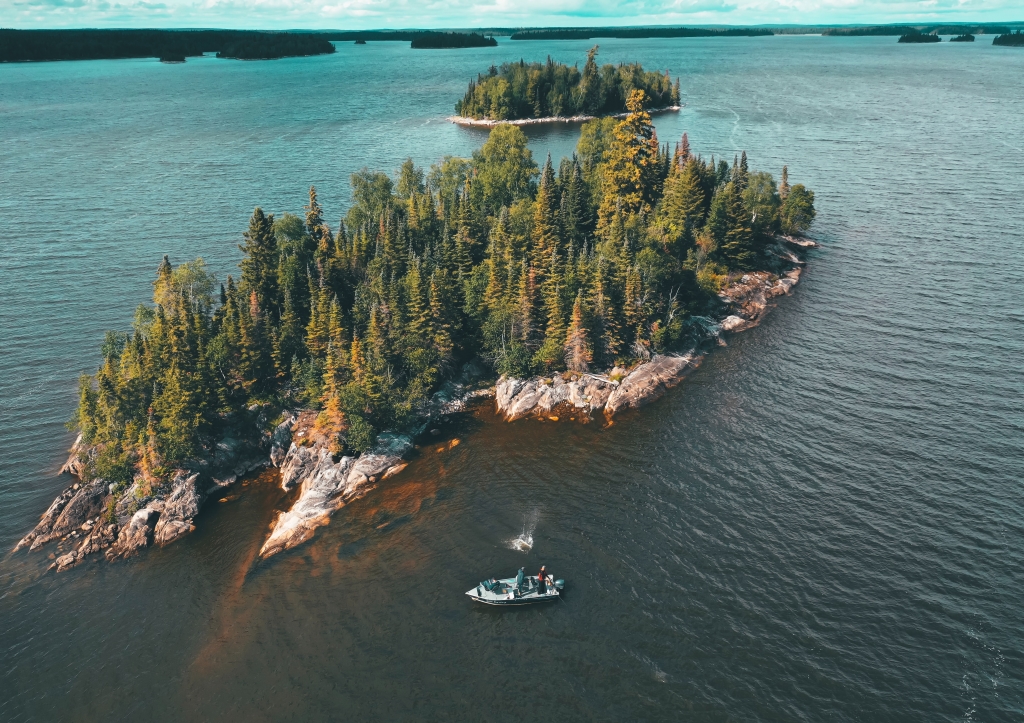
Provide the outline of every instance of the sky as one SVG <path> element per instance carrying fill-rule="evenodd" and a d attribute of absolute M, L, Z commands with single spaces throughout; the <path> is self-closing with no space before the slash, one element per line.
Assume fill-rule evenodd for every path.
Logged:
<path fill-rule="evenodd" d="M 1024 9 L 1019 0 L 892 0 L 639 0 L 486 0 L 135 0 L 0 0 L 0 28 L 108 27 L 213 27 L 278 30 L 303 29 L 439 28 L 637 25 L 869 24 L 904 22 L 995 22 L 1018 21 L 1024 18 Z"/>

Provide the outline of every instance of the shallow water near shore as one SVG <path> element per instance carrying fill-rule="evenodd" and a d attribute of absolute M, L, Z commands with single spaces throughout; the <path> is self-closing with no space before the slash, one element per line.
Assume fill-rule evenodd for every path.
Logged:
<path fill-rule="evenodd" d="M 543 709 L 564 720 L 821 721 L 1011 721 L 1024 717 L 1024 505 L 1021 500 L 1024 471 L 1024 189 L 1023 53 L 982 43 L 905 46 L 890 38 L 774 38 L 602 41 L 600 60 L 640 62 L 681 76 L 685 108 L 654 119 L 663 142 L 688 132 L 695 151 L 729 159 L 746 149 L 753 168 L 780 171 L 816 190 L 819 214 L 813 235 L 822 242 L 797 288 L 755 329 L 733 337 L 664 400 L 606 425 L 497 420 L 486 405 L 453 420 L 419 450 L 407 469 L 344 508 L 307 544 L 261 563 L 255 559 L 275 513 L 289 502 L 271 471 L 246 479 L 200 513 L 195 534 L 122 564 L 89 563 L 55 577 L 44 552 L 0 555 L 0 720 L 412 720 L 519 719 Z M 349 174 L 365 165 L 393 172 L 407 155 L 426 165 L 446 154 L 468 155 L 487 134 L 445 122 L 474 73 L 502 60 L 583 60 L 587 41 L 505 42 L 496 48 L 416 52 L 403 43 L 340 44 L 335 56 L 251 63 L 199 59 L 172 66 L 152 60 L 0 65 L 0 212 L 7 229 L 0 261 L 0 549 L 10 550 L 69 480 L 56 475 L 71 440 L 62 425 L 74 408 L 76 376 L 95 367 L 103 329 L 127 327 L 165 252 L 177 263 L 202 254 L 223 280 L 238 262 L 237 244 L 253 206 L 298 213 L 314 183 L 330 219 L 345 212 Z M 480 579 L 542 564 L 568 581 L 564 601 L 517 611 L 474 607 L 463 593 Z M 537 159 L 571 153 L 578 126 L 525 127 Z M 530 532 L 533 546 L 524 552 L 508 543 Z"/>

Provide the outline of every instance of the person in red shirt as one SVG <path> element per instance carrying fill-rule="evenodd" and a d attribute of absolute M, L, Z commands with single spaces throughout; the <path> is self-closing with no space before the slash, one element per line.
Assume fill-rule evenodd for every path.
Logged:
<path fill-rule="evenodd" d="M 546 567 L 542 565 L 538 574 L 539 592 L 542 595 L 546 593 L 546 579 L 547 575 L 546 571 Z"/>

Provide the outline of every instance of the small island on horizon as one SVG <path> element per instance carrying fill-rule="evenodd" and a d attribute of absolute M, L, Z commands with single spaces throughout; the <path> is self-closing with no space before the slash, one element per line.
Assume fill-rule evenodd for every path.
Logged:
<path fill-rule="evenodd" d="M 938 35 L 929 33 L 927 34 L 916 31 L 914 31 L 900 36 L 897 42 L 902 43 L 919 44 L 936 43 L 941 42 L 941 39 Z"/>
<path fill-rule="evenodd" d="M 475 396 L 491 396 L 507 420 L 528 416 L 584 422 L 647 404 L 678 383 L 722 337 L 757 324 L 773 298 L 788 293 L 801 274 L 801 251 L 816 244 L 801 237 L 815 218 L 814 194 L 802 185 L 748 168 L 747 156 L 708 161 L 691 150 L 686 134 L 674 148 L 659 143 L 642 89 L 633 88 L 626 99 L 626 119 L 602 118 L 583 125 L 574 157 L 537 166 L 521 128 L 503 123 L 471 158 L 447 157 L 426 171 L 407 159 L 396 178 L 366 168 L 352 175 L 353 204 L 339 226 L 329 227 L 313 187 L 303 217 L 254 210 L 243 238 L 240 276 L 219 284 L 201 258 L 175 266 L 165 256 L 157 270 L 152 303 L 138 306 L 131 330 L 107 332 L 97 373 L 80 378 L 78 407 L 68 427 L 80 434 L 65 468 L 80 479 L 63 491 L 16 549 L 59 543 L 53 567 L 61 572 L 100 552 L 113 560 L 190 533 L 204 501 L 268 462 L 280 468 L 283 489 L 300 489 L 289 510 L 280 513 L 259 554 L 262 559 L 302 543 L 367 485 L 401 471 L 416 436 Z"/>
<path fill-rule="evenodd" d="M 457 48 L 490 47 L 498 46 L 493 36 L 487 36 L 477 33 L 449 32 L 431 32 L 419 35 L 411 40 L 411 49 L 442 49 Z"/>

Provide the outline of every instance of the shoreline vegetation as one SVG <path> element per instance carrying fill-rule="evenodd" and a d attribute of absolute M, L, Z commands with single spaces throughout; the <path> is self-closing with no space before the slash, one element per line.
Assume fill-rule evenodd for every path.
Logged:
<path fill-rule="evenodd" d="M 181 62 L 186 58 L 216 51 L 217 57 L 248 60 L 320 55 L 335 53 L 335 46 L 321 35 L 308 33 L 219 30 L 18 30 L 0 29 L 0 62 L 118 59 L 153 57 Z"/>
<path fill-rule="evenodd" d="M 935 34 L 925 34 L 917 31 L 914 31 L 910 33 L 902 35 L 898 38 L 898 43 L 923 44 L 941 42 L 941 38 Z"/>
<path fill-rule="evenodd" d="M 1024 47 L 1024 32 L 1018 31 L 1001 35 L 994 39 L 993 44 L 994 45 L 1013 47 Z"/>
<path fill-rule="evenodd" d="M 642 92 L 646 105 L 658 108 L 678 108 L 680 101 L 679 78 L 673 83 L 669 75 L 644 70 L 639 63 L 597 66 L 598 45 L 588 51 L 583 69 L 554 62 L 549 55 L 546 63 L 527 63 L 523 60 L 490 67 L 488 71 L 470 82 L 464 97 L 455 104 L 456 118 L 495 122 L 516 121 L 552 122 L 547 119 L 588 118 L 628 113 L 627 102 L 632 92 Z"/>
<path fill-rule="evenodd" d="M 497 47 L 497 41 L 491 36 L 486 36 L 476 33 L 444 32 L 431 32 L 416 36 L 411 41 L 410 47 L 414 49 L 438 49 L 484 47 Z"/>
<path fill-rule="evenodd" d="M 553 116 L 512 120 L 505 120 L 479 119 L 462 116 L 450 116 L 447 120 L 458 125 L 492 128 L 500 124 L 506 124 L 520 126 L 538 125 L 552 123 L 583 123 L 597 119 L 599 116 L 587 115 L 576 115 L 574 116 Z M 670 112 L 676 112 L 682 109 L 683 105 L 675 105 L 662 108 L 653 108 L 646 111 L 651 115 Z M 629 113 L 620 113 L 609 116 L 618 119 L 627 117 Z"/>
<path fill-rule="evenodd" d="M 366 168 L 352 175 L 352 206 L 333 230 L 325 220 L 314 187 L 303 217 L 254 211 L 242 240 L 241 276 L 218 283 L 201 258 L 174 266 L 166 256 L 157 269 L 152 303 L 138 306 L 131 330 L 107 332 L 97 373 L 80 378 L 79 403 L 68 428 L 80 433 L 64 470 L 78 475 L 16 549 L 58 542 L 54 569 L 64 571 L 100 551 L 111 561 L 188 534 L 204 501 L 268 461 L 281 469 L 281 486 L 300 489 L 290 509 L 280 513 L 259 555 L 264 558 L 301 543 L 364 488 L 401 470 L 416 438 L 438 418 L 488 394 L 495 378 L 509 418 L 570 405 L 572 419 L 637 407 L 673 386 L 723 334 L 755 325 L 773 297 L 788 292 L 799 276 L 802 249 L 815 244 L 800 238 L 814 220 L 814 194 L 802 185 L 749 169 L 745 152 L 729 162 L 695 155 L 685 134 L 673 148 L 658 141 L 643 90 L 633 89 L 622 121 L 607 117 L 583 124 L 574 157 L 536 165 L 520 127 L 501 123 L 471 158 L 446 157 L 426 171 L 406 160 L 396 178 Z"/>
<path fill-rule="evenodd" d="M 822 31 L 821 35 L 841 37 L 885 36 L 898 36 L 916 34 L 957 35 L 968 33 L 977 35 L 981 34 L 996 35 L 1010 32 L 1009 27 L 1000 25 L 954 24 L 952 25 L 920 25 L 916 26 L 902 25 L 893 25 L 845 28 L 829 28 Z"/>
<path fill-rule="evenodd" d="M 623 39 L 671 38 L 734 37 L 750 37 L 773 36 L 775 32 L 766 28 L 724 28 L 650 27 L 632 28 L 544 28 L 519 30 L 510 36 L 510 40 L 552 40 L 581 39 L 585 40 L 602 38 Z"/>

